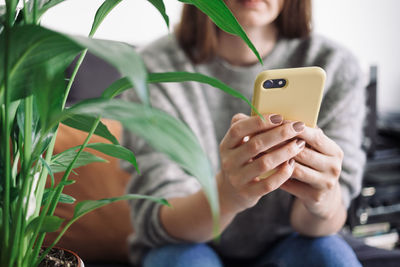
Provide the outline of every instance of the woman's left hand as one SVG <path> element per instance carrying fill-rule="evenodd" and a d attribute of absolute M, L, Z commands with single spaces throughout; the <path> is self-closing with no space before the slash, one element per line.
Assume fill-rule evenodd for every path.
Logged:
<path fill-rule="evenodd" d="M 343 151 L 335 142 L 325 135 L 322 129 L 306 127 L 303 133 L 297 136 L 306 142 L 306 148 L 294 158 L 296 162 L 294 167 L 293 178 L 284 183 L 281 188 L 297 197 L 309 212 L 323 219 L 328 219 L 335 215 L 338 209 L 342 207 L 341 191 L 339 183 L 339 178 L 341 171 L 343 156 Z"/>

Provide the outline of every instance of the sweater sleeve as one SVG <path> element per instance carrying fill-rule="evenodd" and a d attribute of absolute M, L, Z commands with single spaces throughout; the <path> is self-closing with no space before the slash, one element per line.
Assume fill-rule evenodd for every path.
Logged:
<path fill-rule="evenodd" d="M 330 67 L 329 62 L 326 67 L 327 73 L 326 93 L 321 106 L 325 107 L 321 111 L 318 126 L 324 130 L 325 134 L 335 141 L 343 150 L 344 154 L 340 179 L 344 204 L 349 207 L 351 199 L 359 194 L 361 187 L 363 169 L 365 162 L 365 154 L 362 149 L 363 131 L 364 120 L 366 112 L 365 100 L 366 88 L 365 76 L 361 70 L 356 59 L 350 53 L 346 52 L 336 58 Z"/>
<path fill-rule="evenodd" d="M 128 193 L 146 195 L 168 199 L 190 195 L 200 190 L 200 186 L 197 180 L 192 176 L 188 174 L 177 164 L 168 158 L 166 155 L 156 151 L 151 147 L 141 138 L 126 130 L 124 130 L 123 140 L 124 146 L 131 150 L 135 153 L 136 159 L 141 173 L 140 175 L 128 164 L 121 162 L 123 168 L 129 171 L 132 175 L 130 183 L 127 189 Z M 131 249 L 131 262 L 139 264 L 140 260 L 148 249 L 170 243 L 177 243 L 182 241 L 173 238 L 167 233 L 162 224 L 159 215 L 161 204 L 146 200 L 130 200 L 131 214 L 131 220 L 136 233 L 130 237 Z M 157 86 L 153 85 L 150 91 L 152 102 L 157 103 L 155 107 L 168 112 L 171 116 L 176 116 L 176 112 L 174 107 L 163 94 L 161 89 Z M 125 100 L 133 101 L 137 101 L 136 94 L 131 90 L 126 92 L 123 96 Z"/>

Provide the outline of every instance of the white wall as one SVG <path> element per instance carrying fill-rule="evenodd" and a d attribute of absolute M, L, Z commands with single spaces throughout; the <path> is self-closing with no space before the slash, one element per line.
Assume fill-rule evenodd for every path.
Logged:
<path fill-rule="evenodd" d="M 338 41 L 350 48 L 359 58 L 365 64 L 376 64 L 378 67 L 378 109 L 383 112 L 388 111 L 395 111 L 400 112 L 400 33 L 399 29 L 400 23 L 400 0 L 313 0 L 314 8 L 314 13 L 315 31 Z"/>
<path fill-rule="evenodd" d="M 313 0 L 314 8 L 314 18 L 315 32 L 323 34 L 343 44 L 351 49 L 365 65 L 378 64 L 378 107 L 380 111 L 395 111 L 400 112 L 400 73 L 399 69 L 400 49 L 400 17 L 398 13 L 400 9 L 400 0 Z M 142 45 L 168 32 L 158 11 L 145 0 L 126 0 L 115 8 L 99 29 L 95 37 L 123 41 L 133 44 Z M 85 35 L 89 32 L 91 21 L 95 13 L 96 8 L 101 4 L 102 0 L 68 0 L 48 12 L 42 20 L 43 25 L 65 32 Z M 173 26 L 179 20 L 181 5 L 177 0 L 164 0 Z"/>
<path fill-rule="evenodd" d="M 160 13 L 147 0 L 124 0 L 112 10 L 99 28 L 95 36 L 96 38 L 109 39 L 121 41 L 136 45 L 142 45 L 164 34 L 168 33 L 167 27 Z M 68 33 L 84 35 L 88 35 L 96 10 L 104 0 L 67 0 L 47 12 L 42 19 L 42 25 Z M 170 25 L 173 26 L 179 21 L 180 17 L 181 4 L 176 0 L 164 0 L 167 12 L 170 16 Z"/>

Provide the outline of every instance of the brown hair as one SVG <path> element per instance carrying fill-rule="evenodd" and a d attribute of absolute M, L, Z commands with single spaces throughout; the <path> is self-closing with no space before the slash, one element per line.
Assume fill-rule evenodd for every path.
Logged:
<path fill-rule="evenodd" d="M 178 42 L 191 60 L 195 63 L 200 63 L 205 62 L 213 58 L 216 54 L 218 31 L 217 26 L 203 13 L 194 6 L 192 5 L 185 4 L 182 13 L 181 21 L 175 31 Z M 311 31 L 311 21 L 312 17 L 311 8 L 311 0 L 285 0 L 282 10 L 275 22 L 280 36 L 286 38 L 301 38 L 308 37 Z"/>

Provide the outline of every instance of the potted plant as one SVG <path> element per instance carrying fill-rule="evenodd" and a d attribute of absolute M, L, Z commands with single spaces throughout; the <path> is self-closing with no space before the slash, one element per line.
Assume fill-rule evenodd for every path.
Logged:
<path fill-rule="evenodd" d="M 62 193 L 64 187 L 75 182 L 68 177 L 75 167 L 104 160 L 84 150 L 88 147 L 131 163 L 139 170 L 133 152 L 121 146 L 101 121 L 103 117 L 120 121 L 123 126 L 142 137 L 156 149 L 166 154 L 199 180 L 209 200 L 216 225 L 218 220 L 218 197 L 209 162 L 192 132 L 183 123 L 163 112 L 151 107 L 147 87 L 148 83 L 167 82 L 196 81 L 209 84 L 251 104 L 244 96 L 216 79 L 196 73 L 177 72 L 163 73 L 148 73 L 139 55 L 128 45 L 116 42 L 92 39 L 95 32 L 106 16 L 122 0 L 105 0 L 96 13 L 89 37 L 73 36 L 53 31 L 40 26 L 40 18 L 46 11 L 65 0 L 35 0 L 21 1 L 23 6 L 18 6 L 18 0 L 5 0 L 5 5 L 0 7 L 0 121 L 1 125 L 0 166 L 0 266 L 37 266 L 54 246 L 71 224 L 90 211 L 116 201 L 129 199 L 142 198 L 168 205 L 164 199 L 132 194 L 108 199 L 82 201 L 76 205 L 73 218 L 67 222 L 54 242 L 48 248 L 41 248 L 46 233 L 56 231 L 64 220 L 52 214 L 59 202 L 74 203 L 74 198 Z M 65 108 L 66 99 L 80 65 L 88 50 L 114 66 L 123 78 L 116 81 L 98 98 L 83 101 L 71 107 Z M 182 0 L 181 2 L 192 4 L 208 15 L 221 29 L 241 37 L 259 57 L 255 48 L 222 0 Z M 88 132 L 88 136 L 83 144 L 54 155 L 53 151 L 59 123 Z M 129 103 L 112 98 L 133 86 L 143 103 Z M 162 0 L 148 0 L 161 14 L 168 26 L 168 17 Z M 80 53 L 73 75 L 65 81 L 64 70 Z M 106 138 L 111 144 L 87 143 L 93 134 Z M 57 172 L 65 172 L 59 183 L 55 183 L 53 174 Z M 45 188 L 46 180 L 50 180 L 50 187 Z"/>

